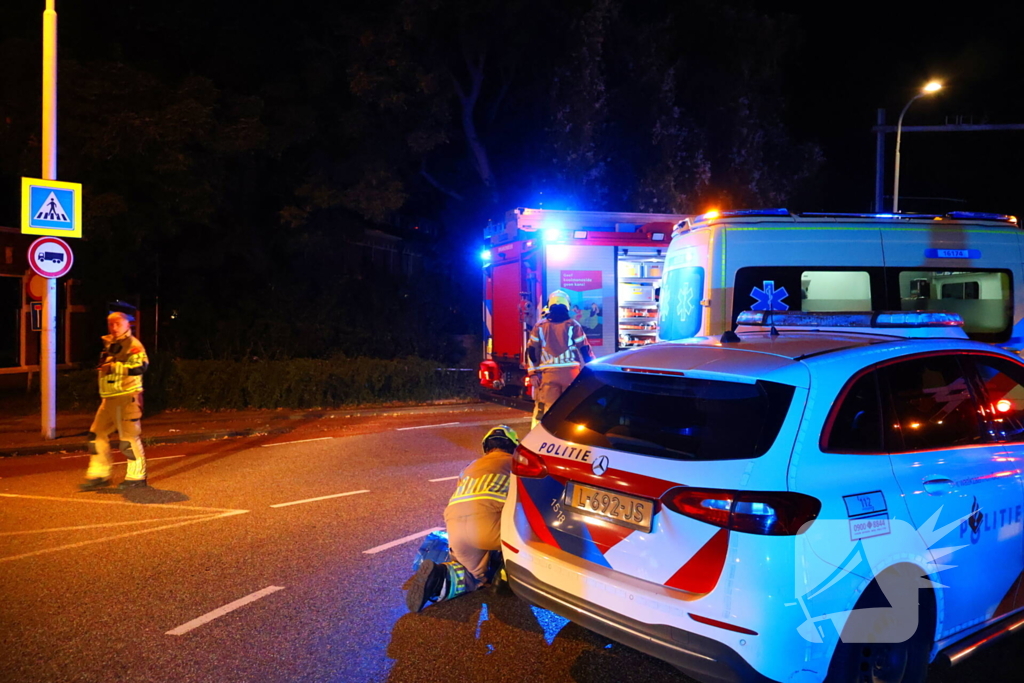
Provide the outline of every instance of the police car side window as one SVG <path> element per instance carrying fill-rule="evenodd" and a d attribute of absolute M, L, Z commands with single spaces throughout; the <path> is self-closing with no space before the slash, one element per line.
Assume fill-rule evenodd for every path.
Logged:
<path fill-rule="evenodd" d="M 893 441 L 889 447 L 895 451 L 917 451 L 975 444 L 983 441 L 979 410 L 963 367 L 954 355 L 943 355 L 914 358 L 882 367 L 880 372 L 883 379 L 882 392 L 888 396 L 893 408 L 896 422 L 889 434 Z"/>
<path fill-rule="evenodd" d="M 983 413 L 987 418 L 987 429 L 990 440 L 1000 442 L 1024 442 L 1024 368 L 1008 359 L 982 356 L 972 356 L 973 362 L 979 382 Z"/>
<path fill-rule="evenodd" d="M 826 428 L 824 451 L 835 453 L 857 453 L 876 454 L 885 452 L 883 447 L 882 416 L 876 371 L 870 370 L 858 378 L 841 393 L 839 405 L 834 411 L 829 424 Z"/>

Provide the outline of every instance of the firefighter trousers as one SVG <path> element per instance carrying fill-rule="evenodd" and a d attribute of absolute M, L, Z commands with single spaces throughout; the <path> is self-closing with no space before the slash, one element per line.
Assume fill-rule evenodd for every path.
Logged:
<path fill-rule="evenodd" d="M 103 398 L 89 431 L 89 450 L 91 456 L 87 474 L 87 479 L 110 479 L 112 462 L 109 434 L 116 430 L 120 439 L 119 447 L 127 461 L 126 481 L 146 479 L 146 465 L 144 449 L 140 438 L 142 410 L 140 393 Z"/>
<path fill-rule="evenodd" d="M 465 572 L 455 572 L 458 578 L 452 584 L 464 583 L 454 591 L 454 595 L 475 590 L 488 580 L 488 572 L 491 551 L 500 550 L 500 509 L 496 511 L 482 511 L 469 514 L 460 514 L 459 505 L 445 510 L 445 519 L 451 553 L 454 560 L 465 568 Z"/>
<path fill-rule="evenodd" d="M 579 366 L 543 369 L 539 372 L 540 382 L 534 393 L 534 410 L 531 428 L 536 426 L 550 407 L 580 373 Z"/>

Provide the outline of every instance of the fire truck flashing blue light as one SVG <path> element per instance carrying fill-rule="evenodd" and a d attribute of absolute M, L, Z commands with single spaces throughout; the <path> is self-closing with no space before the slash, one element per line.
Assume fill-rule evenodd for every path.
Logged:
<path fill-rule="evenodd" d="M 556 228 L 548 228 L 544 230 L 544 237 L 545 241 L 552 242 L 560 241 L 565 239 L 565 234 L 563 230 Z"/>
<path fill-rule="evenodd" d="M 481 253 L 481 259 L 484 261 L 490 261 L 492 257 L 492 252 L 489 250 L 483 250 Z"/>

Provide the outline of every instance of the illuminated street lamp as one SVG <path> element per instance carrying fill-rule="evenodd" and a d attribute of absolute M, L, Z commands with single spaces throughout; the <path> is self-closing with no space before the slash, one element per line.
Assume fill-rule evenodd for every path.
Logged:
<path fill-rule="evenodd" d="M 922 88 L 921 92 L 912 98 L 903 109 L 898 120 L 896 131 L 897 134 L 896 143 L 893 199 L 893 214 L 898 213 L 899 185 L 900 163 L 901 132 L 902 122 L 905 114 L 913 102 L 923 96 L 935 93 L 943 87 L 941 83 L 937 81 L 931 81 Z"/>

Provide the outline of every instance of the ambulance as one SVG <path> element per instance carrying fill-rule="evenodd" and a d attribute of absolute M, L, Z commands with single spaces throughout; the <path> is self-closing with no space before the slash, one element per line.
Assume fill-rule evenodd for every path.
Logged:
<path fill-rule="evenodd" d="M 700 336 L 717 336 L 734 327 L 741 311 L 946 311 L 960 314 L 969 338 L 1017 350 L 1024 347 L 1024 279 L 1022 259 L 1024 237 L 1014 216 L 986 213 L 955 212 L 942 215 L 794 213 L 782 209 L 706 213 L 683 220 L 674 228 L 665 264 L 658 320 L 658 337 L 662 340 L 677 340 Z"/>
<path fill-rule="evenodd" d="M 570 315 L 582 325 L 595 356 L 600 358 L 621 350 L 655 342 L 658 334 L 657 303 L 669 241 L 674 228 L 686 215 L 554 210 L 519 208 L 509 211 L 501 222 L 487 224 L 481 257 L 483 261 L 483 359 L 478 373 L 483 391 L 492 395 L 521 396 L 525 386 L 525 350 L 530 330 L 539 320 L 541 311 L 551 290 L 562 289 L 570 295 Z"/>

